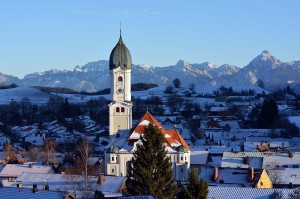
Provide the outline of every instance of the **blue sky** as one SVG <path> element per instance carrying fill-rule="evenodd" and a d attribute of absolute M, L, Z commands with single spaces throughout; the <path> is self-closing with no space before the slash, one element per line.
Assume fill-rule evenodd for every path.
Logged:
<path fill-rule="evenodd" d="M 175 64 L 180 59 L 186 60 L 192 63 L 201 63 L 207 61 L 221 65 L 226 63 L 242 67 L 246 65 L 256 56 L 264 50 L 268 50 L 276 57 L 283 61 L 300 60 L 300 0 L 194 0 L 184 1 L 166 0 L 162 1 L 154 0 L 150 1 L 132 0 L 107 1 L 95 0 L 53 0 L 49 1 L 31 0 L 1 0 L 0 7 L 0 73 L 23 77 L 25 74 L 53 69 L 64 69 L 71 70 L 77 65 L 81 66 L 91 61 L 102 60 L 107 60 L 119 37 L 119 25 L 122 20 L 122 33 L 124 41 L 131 52 L 133 63 L 138 64 L 148 64 L 154 66 L 166 66 Z"/>

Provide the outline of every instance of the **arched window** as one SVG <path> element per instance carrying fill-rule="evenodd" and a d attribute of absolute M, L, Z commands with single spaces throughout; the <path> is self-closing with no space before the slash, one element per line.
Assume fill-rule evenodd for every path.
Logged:
<path fill-rule="evenodd" d="M 121 107 L 121 112 L 125 112 L 125 108 L 123 107 Z"/>
<path fill-rule="evenodd" d="M 118 79 L 119 82 L 122 82 L 123 80 L 122 76 L 119 76 Z"/>
<path fill-rule="evenodd" d="M 120 112 L 120 108 L 118 106 L 116 109 L 116 112 Z"/>

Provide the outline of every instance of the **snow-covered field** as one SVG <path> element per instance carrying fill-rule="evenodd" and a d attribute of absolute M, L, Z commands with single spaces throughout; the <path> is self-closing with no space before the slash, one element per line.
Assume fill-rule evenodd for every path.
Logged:
<path fill-rule="evenodd" d="M 37 89 L 25 86 L 21 86 L 23 87 L 19 87 L 8 89 L 1 89 L 0 92 L 0 104 L 7 104 L 11 102 L 12 101 L 18 101 L 18 102 L 24 98 L 28 98 L 33 104 L 41 104 L 45 103 L 49 100 L 50 94 L 46 92 L 41 91 Z"/>
<path fill-rule="evenodd" d="M 45 92 L 31 87 L 25 86 L 21 86 L 23 87 L 19 87 L 8 89 L 0 89 L 0 104 L 7 104 L 14 100 L 18 102 L 24 98 L 28 98 L 32 104 L 43 104 L 48 102 L 50 96 L 56 95 L 60 96 L 64 98 L 68 98 L 69 103 L 84 103 L 92 99 L 98 99 L 99 97 L 103 97 L 109 100 L 111 95 L 91 95 L 69 94 L 56 94 Z M 145 99 L 151 96 L 165 97 L 164 92 L 167 86 L 160 86 L 158 87 L 143 91 L 138 91 L 132 92 L 132 97 L 138 98 Z M 205 87 L 196 86 L 195 91 L 198 94 L 213 94 L 213 91 L 218 89 L 220 87 L 213 87 L 215 86 L 209 87 L 205 86 Z M 215 99 L 211 98 L 207 98 L 191 97 L 188 99 L 195 103 L 200 103 L 198 104 L 204 105 L 207 103 L 213 103 Z M 235 91 L 247 90 L 252 89 L 257 93 L 263 92 L 264 90 L 259 87 L 255 86 L 237 86 L 232 88 Z M 177 93 L 183 96 L 185 91 L 188 91 L 188 88 L 184 89 L 177 89 Z M 167 100 L 164 97 L 163 100 Z M 265 91 L 267 93 L 269 91 Z"/>

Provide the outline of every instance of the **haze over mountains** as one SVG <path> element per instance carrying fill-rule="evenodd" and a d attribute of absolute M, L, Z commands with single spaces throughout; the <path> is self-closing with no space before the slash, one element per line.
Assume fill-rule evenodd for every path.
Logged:
<path fill-rule="evenodd" d="M 246 66 L 242 68 L 226 64 L 218 66 L 209 62 L 205 62 L 200 64 L 192 64 L 186 61 L 179 60 L 175 65 L 164 67 L 153 67 L 146 65 L 133 65 L 132 70 L 132 83 L 154 83 L 160 85 L 170 85 L 175 78 L 179 78 L 181 82 L 182 86 L 189 86 L 192 82 L 196 85 L 207 86 L 211 85 L 214 86 L 222 85 L 226 86 L 243 85 L 255 85 L 260 78 L 263 81 L 266 87 L 272 88 L 279 86 L 286 86 L 287 84 L 300 85 L 300 61 L 283 62 L 273 56 L 268 51 L 264 51 L 256 57 Z M 14 83 L 18 85 L 55 87 L 64 87 L 79 91 L 86 91 L 91 92 L 100 90 L 109 87 L 109 72 L 108 61 L 104 60 L 91 62 L 83 66 L 76 66 L 73 71 L 53 69 L 45 72 L 28 74 L 22 79 L 12 76 L 0 73 L 0 84 L 9 84 Z"/>

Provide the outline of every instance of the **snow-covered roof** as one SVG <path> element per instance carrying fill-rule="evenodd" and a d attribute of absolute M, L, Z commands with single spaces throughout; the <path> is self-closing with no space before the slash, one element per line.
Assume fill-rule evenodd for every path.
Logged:
<path fill-rule="evenodd" d="M 193 145 L 192 150 L 197 150 L 208 151 L 212 154 L 217 154 L 221 155 L 222 154 L 226 151 L 230 151 L 231 149 L 231 147 L 221 146 L 194 146 Z"/>
<path fill-rule="evenodd" d="M 257 146 L 264 145 L 262 146 L 267 146 L 273 148 L 279 148 L 283 147 L 284 148 L 288 148 L 289 146 L 289 141 L 271 141 L 267 142 L 244 142 L 244 151 L 252 151 L 256 150 Z"/>
<path fill-rule="evenodd" d="M 38 189 L 42 189 L 46 182 L 49 186 L 49 190 L 54 190 L 52 191 L 58 190 L 62 191 L 79 190 L 81 185 L 84 184 L 84 177 L 76 175 L 58 174 L 48 174 L 28 173 L 24 173 L 20 175 L 12 185 L 12 186 L 16 186 L 17 182 L 20 181 L 22 182 L 22 187 L 27 188 L 32 188 L 33 183 L 38 185 Z M 97 184 L 98 178 L 97 176 L 90 176 L 88 181 L 90 190 L 93 191 L 98 190 L 104 192 L 118 192 L 119 189 L 124 182 L 126 178 L 125 176 L 118 176 L 120 177 L 112 176 L 104 176 L 104 184 Z"/>
<path fill-rule="evenodd" d="M 23 173 L 51 173 L 52 171 L 52 167 L 50 166 L 42 165 L 38 165 L 22 164 L 24 165 L 18 164 L 7 164 L 0 173 L 0 177 L 17 177 Z"/>
<path fill-rule="evenodd" d="M 263 167 L 267 169 L 270 168 L 271 168 L 277 165 L 280 167 L 293 167 L 294 165 L 300 167 L 300 153 L 298 152 L 294 152 L 291 158 L 288 153 L 267 153 L 264 157 L 263 163 Z"/>
<path fill-rule="evenodd" d="M 43 198 L 52 199 L 60 199 L 67 195 L 67 192 L 63 192 L 55 190 L 56 191 L 44 191 L 43 189 L 39 189 L 37 192 L 33 193 L 32 189 L 32 185 L 30 188 L 22 188 L 22 191 L 19 191 L 19 188 L 15 187 L 1 187 L 0 189 L 0 193 L 1 199 L 13 199 L 11 198 L 18 199 L 29 199 L 27 198 L 34 199 L 39 199 Z"/>
<path fill-rule="evenodd" d="M 292 189 L 265 189 L 255 188 L 235 187 L 220 187 L 210 186 L 209 188 L 208 195 L 207 199 L 242 199 L 240 198 L 247 199 L 269 199 L 271 194 L 275 192 L 281 192 L 283 196 L 283 198 L 288 198 L 289 194 L 293 193 L 296 190 Z"/>
<path fill-rule="evenodd" d="M 259 152 L 224 152 L 223 154 L 223 158 L 238 158 L 253 157 L 264 157 L 263 153 Z"/>
<path fill-rule="evenodd" d="M 207 159 L 209 152 L 207 151 L 192 150 L 190 156 L 190 164 L 199 164 L 203 165 L 206 164 L 207 160 Z"/>
<path fill-rule="evenodd" d="M 263 154 L 259 152 L 224 152 L 223 154 L 221 167 L 226 168 L 262 168 L 263 162 Z"/>
<path fill-rule="evenodd" d="M 210 111 L 227 111 L 228 109 L 228 107 L 224 106 L 220 106 L 222 107 L 218 106 L 216 107 L 212 107 L 211 106 Z"/>
<path fill-rule="evenodd" d="M 139 123 L 133 128 L 132 133 L 129 138 L 129 140 L 135 140 L 139 139 L 139 135 L 143 134 L 144 130 L 149 124 L 150 123 L 152 123 L 158 127 L 163 135 L 165 136 L 167 145 L 171 147 L 175 147 L 182 146 L 188 149 L 190 148 L 186 143 L 185 141 L 176 129 L 165 129 L 152 115 L 147 111 L 144 116 L 140 119 Z"/>
<path fill-rule="evenodd" d="M 282 169 L 268 170 L 269 176 L 275 175 L 274 176 L 278 177 L 276 185 L 277 184 L 282 184 L 289 185 L 291 182 L 294 185 L 300 185 L 300 168 L 286 168 Z"/>
<path fill-rule="evenodd" d="M 214 168 L 203 168 L 201 171 L 200 175 L 199 177 L 204 179 L 204 180 L 214 184 L 214 185 L 218 185 L 219 183 L 226 184 L 236 184 L 241 186 L 242 184 L 247 187 L 250 187 L 251 185 L 252 184 L 248 181 L 248 177 L 249 173 L 248 169 L 228 169 L 230 168 L 223 169 L 219 168 L 218 171 L 218 177 L 216 181 L 213 180 L 214 170 Z"/>

